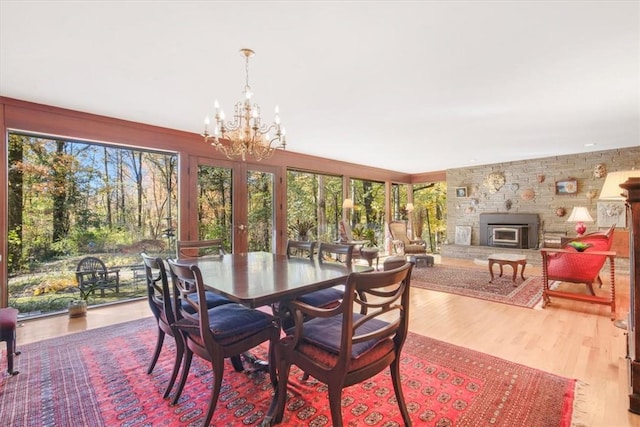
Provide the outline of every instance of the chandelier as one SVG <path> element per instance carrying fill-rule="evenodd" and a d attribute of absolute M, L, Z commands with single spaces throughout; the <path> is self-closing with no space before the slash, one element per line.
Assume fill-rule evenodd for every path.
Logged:
<path fill-rule="evenodd" d="M 249 85 L 249 58 L 255 55 L 253 50 L 244 48 L 239 51 L 245 58 L 246 80 L 244 90 L 245 100 L 235 104 L 232 122 L 225 122 L 225 115 L 217 100 L 214 104 L 215 112 L 214 121 L 215 119 L 213 134 L 209 133 L 210 120 L 208 115 L 205 119 L 205 125 L 203 135 L 205 142 L 209 142 L 229 159 L 234 159 L 240 157 L 244 162 L 249 155 L 258 161 L 271 157 L 276 149 L 286 149 L 285 128 L 280 125 L 279 110 L 276 105 L 274 122 L 269 125 L 261 123 L 260 108 L 258 104 L 251 104 L 252 91 Z"/>

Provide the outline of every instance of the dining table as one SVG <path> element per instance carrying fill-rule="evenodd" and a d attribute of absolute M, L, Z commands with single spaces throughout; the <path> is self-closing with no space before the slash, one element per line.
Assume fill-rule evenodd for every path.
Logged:
<path fill-rule="evenodd" d="M 338 262 L 320 262 L 316 259 L 289 258 L 285 255 L 263 252 L 248 252 L 191 258 L 177 259 L 178 263 L 186 265 L 196 264 L 200 269 L 206 289 L 224 296 L 233 301 L 254 308 L 276 304 L 283 301 L 290 300 L 307 293 L 345 283 L 350 272 L 370 272 L 374 268 L 364 265 L 353 265 L 349 268 Z"/>

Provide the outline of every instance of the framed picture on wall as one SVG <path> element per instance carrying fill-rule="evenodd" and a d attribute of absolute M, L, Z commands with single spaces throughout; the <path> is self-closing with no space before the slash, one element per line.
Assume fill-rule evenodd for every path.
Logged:
<path fill-rule="evenodd" d="M 455 239 L 455 245 L 471 245 L 471 226 L 456 226 Z"/>
<path fill-rule="evenodd" d="M 578 184 L 576 179 L 568 179 L 566 180 L 556 181 L 555 186 L 556 194 L 576 194 L 578 191 Z"/>
<path fill-rule="evenodd" d="M 456 187 L 455 192 L 456 190 L 456 197 L 459 198 L 466 198 L 467 196 L 467 187 Z"/>

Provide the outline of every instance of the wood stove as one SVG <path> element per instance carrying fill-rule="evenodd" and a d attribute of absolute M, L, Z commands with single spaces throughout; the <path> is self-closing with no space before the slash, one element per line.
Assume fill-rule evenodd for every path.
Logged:
<path fill-rule="evenodd" d="M 484 213 L 480 215 L 480 225 L 479 229 L 480 239 L 480 245 L 502 247 L 517 248 L 522 249 L 537 248 L 539 239 L 538 237 L 539 221 L 537 214 Z"/>
<path fill-rule="evenodd" d="M 491 246 L 503 247 L 522 248 L 528 248 L 528 225 L 509 225 L 493 224 L 488 226 L 488 245 Z"/>

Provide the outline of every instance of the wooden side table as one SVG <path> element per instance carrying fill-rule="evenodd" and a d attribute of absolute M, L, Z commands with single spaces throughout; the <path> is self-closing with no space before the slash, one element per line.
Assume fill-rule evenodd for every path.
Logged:
<path fill-rule="evenodd" d="M 526 266 L 526 256 L 514 254 L 499 253 L 497 254 L 493 254 L 488 257 L 488 265 L 491 278 L 489 283 L 492 283 L 494 278 L 493 269 L 493 264 L 498 264 L 500 267 L 500 273 L 499 277 L 502 277 L 503 273 L 503 265 L 510 265 L 513 270 L 513 274 L 512 281 L 514 282 L 514 286 L 517 286 L 516 279 L 519 265 L 523 266 L 520 273 L 523 281 L 525 280 L 524 274 L 524 270 Z"/>
<path fill-rule="evenodd" d="M 368 262 L 368 264 L 371 268 L 374 258 L 376 261 L 376 270 L 378 270 L 379 264 L 379 249 L 377 248 L 361 248 L 359 251 L 361 257 Z"/>

